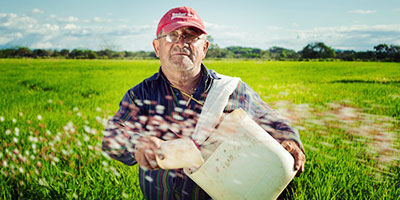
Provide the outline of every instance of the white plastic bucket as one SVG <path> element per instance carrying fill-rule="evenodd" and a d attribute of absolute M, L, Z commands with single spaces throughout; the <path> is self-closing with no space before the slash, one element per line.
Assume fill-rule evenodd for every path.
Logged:
<path fill-rule="evenodd" d="M 291 154 L 284 149 L 281 145 L 256 123 L 242 110 L 239 109 L 226 116 L 224 120 L 203 146 L 201 150 L 205 162 L 199 169 L 189 168 L 184 168 L 185 173 L 215 200 L 254 199 L 276 199 L 296 174 L 294 170 L 294 160 Z"/>

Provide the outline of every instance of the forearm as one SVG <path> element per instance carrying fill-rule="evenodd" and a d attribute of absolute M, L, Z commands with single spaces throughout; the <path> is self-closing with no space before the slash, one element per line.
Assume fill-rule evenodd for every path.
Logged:
<path fill-rule="evenodd" d="M 295 141 L 303 152 L 304 152 L 304 150 L 298 131 L 292 127 L 290 125 L 288 121 L 280 116 L 277 112 L 273 110 L 263 115 L 258 117 L 255 121 L 275 139 L 279 142 L 281 143 L 285 140 L 291 140 Z"/>
<path fill-rule="evenodd" d="M 127 165 L 133 165 L 137 163 L 134 157 L 134 148 L 136 139 L 134 138 L 136 137 L 133 132 L 129 133 L 130 131 L 124 125 L 124 123 L 114 118 L 109 120 L 103 137 L 102 147 L 103 151 L 107 153 L 110 157 L 119 161 Z"/>

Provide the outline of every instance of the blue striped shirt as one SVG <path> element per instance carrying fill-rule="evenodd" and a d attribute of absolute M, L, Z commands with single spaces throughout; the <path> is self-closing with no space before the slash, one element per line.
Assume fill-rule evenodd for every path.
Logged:
<path fill-rule="evenodd" d="M 156 136 L 164 140 L 174 139 L 182 135 L 189 135 L 194 129 L 198 115 L 201 113 L 202 106 L 194 101 L 190 101 L 187 106 L 180 91 L 172 87 L 171 84 L 162 72 L 160 67 L 160 71 L 132 88 L 128 90 L 121 101 L 119 109 L 112 119 L 109 120 L 103 140 L 103 150 L 108 153 L 111 157 L 122 162 L 127 165 L 133 165 L 137 163 L 134 157 L 134 147 L 136 139 L 144 134 Z M 273 110 L 245 83 L 240 81 L 237 87 L 230 97 L 227 105 L 224 110 L 226 114 L 238 108 L 243 108 L 263 129 L 268 129 L 268 133 L 279 142 L 286 139 L 290 139 L 296 141 L 304 152 L 297 130 L 295 130 Z M 144 170 L 139 167 L 139 180 L 141 189 L 146 199 L 211 199 L 209 195 L 184 174 L 182 169 L 166 170 L 162 169 L 156 170 Z M 214 80 L 219 79 L 217 75 L 213 70 L 209 70 L 202 63 L 202 77 L 193 95 L 193 97 L 203 103 Z M 167 128 L 161 124 L 168 124 Z"/>

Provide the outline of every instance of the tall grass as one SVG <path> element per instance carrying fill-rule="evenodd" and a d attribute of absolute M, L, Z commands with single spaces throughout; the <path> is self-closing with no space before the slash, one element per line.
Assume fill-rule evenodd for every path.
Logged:
<path fill-rule="evenodd" d="M 3 96 L 0 100 L 0 135 L 2 146 L 0 146 L 0 197 L 6 199 L 14 197 L 30 199 L 42 198 L 51 199 L 119 199 L 123 198 L 142 199 L 137 177 L 137 166 L 129 167 L 110 159 L 101 152 L 101 140 L 104 123 L 118 108 L 118 103 L 127 90 L 159 70 L 159 62 L 155 60 L 120 61 L 116 60 L 58 60 L 4 59 L 0 62 L 0 92 Z M 305 173 L 295 179 L 287 189 L 287 198 L 294 199 L 395 199 L 400 196 L 399 140 L 400 98 L 400 63 L 326 62 L 275 62 L 253 61 L 214 61 L 206 60 L 206 66 L 220 73 L 239 77 L 247 83 L 259 94 L 261 98 L 290 119 L 295 127 L 299 129 L 302 141 L 305 147 L 307 160 Z"/>

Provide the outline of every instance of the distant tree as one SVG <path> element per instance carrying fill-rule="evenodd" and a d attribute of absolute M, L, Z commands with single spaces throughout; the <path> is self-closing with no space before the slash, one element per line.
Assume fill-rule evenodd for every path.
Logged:
<path fill-rule="evenodd" d="M 374 47 L 377 59 L 383 61 L 390 61 L 399 62 L 400 60 L 400 46 L 383 44 L 378 44 L 380 45 L 374 46 Z"/>
<path fill-rule="evenodd" d="M 19 47 L 15 52 L 14 58 L 15 57 L 21 57 L 19 58 L 26 57 L 32 57 L 32 50 L 27 47 Z"/>
<path fill-rule="evenodd" d="M 224 50 L 220 48 L 217 44 L 210 44 L 210 46 L 208 50 L 206 55 L 208 59 L 209 58 L 223 58 L 224 56 L 223 57 L 223 52 Z"/>
<path fill-rule="evenodd" d="M 277 60 L 297 60 L 300 58 L 300 54 L 293 50 L 289 49 L 288 49 L 281 47 L 274 46 L 269 49 L 270 54 L 272 59 Z"/>
<path fill-rule="evenodd" d="M 329 47 L 322 42 L 318 42 L 314 43 L 311 43 L 304 47 L 302 51 L 301 52 L 301 56 L 302 58 L 311 59 L 321 59 L 333 58 L 335 57 L 335 53 L 333 49 L 330 47 Z"/>
<path fill-rule="evenodd" d="M 400 62 L 400 46 L 396 45 L 391 45 L 390 48 L 389 55 L 391 59 L 391 61 L 398 62 Z"/>
<path fill-rule="evenodd" d="M 210 43 L 209 48 L 206 55 L 206 58 L 223 58 L 223 49 L 222 49 L 217 45 L 219 44 L 214 43 L 214 39 L 210 34 L 209 36 L 208 34 L 207 39 L 209 42 Z"/>
<path fill-rule="evenodd" d="M 55 49 L 51 51 L 51 55 L 49 56 L 54 57 L 60 57 L 61 56 L 60 52 L 56 49 Z"/>
<path fill-rule="evenodd" d="M 60 55 L 66 58 L 70 57 L 69 56 L 70 51 L 67 49 L 63 49 L 60 51 Z"/>
<path fill-rule="evenodd" d="M 376 57 L 378 60 L 385 61 L 389 61 L 389 55 L 390 47 L 386 44 L 380 44 L 376 46 L 374 46 L 374 47 L 376 55 Z"/>
<path fill-rule="evenodd" d="M 91 50 L 87 52 L 87 58 L 90 59 L 97 59 L 98 57 L 97 53 L 93 51 L 91 51 Z"/>
<path fill-rule="evenodd" d="M 0 50 L 0 58 L 10 58 L 15 57 L 16 51 L 18 50 L 14 49 L 2 49 L 4 50 Z"/>
<path fill-rule="evenodd" d="M 84 56 L 84 54 L 82 50 L 78 49 L 73 49 L 69 54 L 69 58 L 78 59 L 82 59 Z"/>
<path fill-rule="evenodd" d="M 364 51 L 366 52 L 359 51 L 361 52 L 356 52 L 355 54 L 355 58 L 356 60 L 369 61 L 375 61 L 376 59 L 376 53 L 373 51 Z"/>
<path fill-rule="evenodd" d="M 352 50 L 346 50 L 344 51 L 336 51 L 335 54 L 336 54 L 335 58 L 340 60 L 349 61 L 354 61 L 356 58 L 356 52 Z"/>
<path fill-rule="evenodd" d="M 35 58 L 39 57 L 43 58 L 45 57 L 49 57 L 51 54 L 51 52 L 47 50 L 43 49 L 34 49 L 33 54 L 33 55 Z"/>
<path fill-rule="evenodd" d="M 97 52 L 97 53 L 99 57 L 106 58 L 112 58 L 115 53 L 113 50 L 109 49 L 105 49 L 103 50 Z"/>
<path fill-rule="evenodd" d="M 260 58 L 262 50 L 258 48 L 241 47 L 239 46 L 229 46 L 231 47 L 227 47 L 226 50 L 234 53 L 234 57 L 237 58 Z"/>

